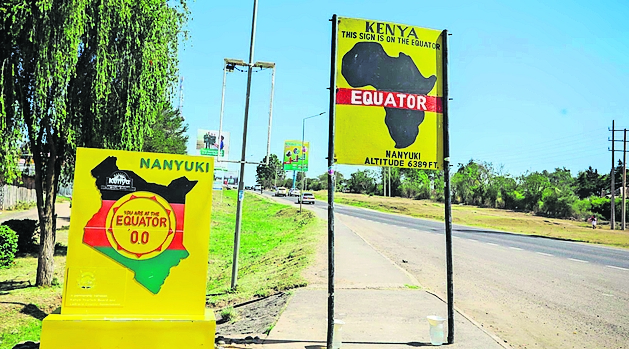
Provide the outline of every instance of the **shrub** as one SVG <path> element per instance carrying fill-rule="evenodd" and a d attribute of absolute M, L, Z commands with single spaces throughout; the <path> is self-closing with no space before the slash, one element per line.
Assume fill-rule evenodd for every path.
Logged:
<path fill-rule="evenodd" d="M 591 208 L 592 210 L 592 205 L 589 199 L 581 199 L 583 200 L 578 200 L 573 203 L 572 207 L 574 214 L 574 218 L 580 219 L 581 220 L 585 220 L 591 216 L 592 215 Z M 600 219 L 604 218 L 601 215 Z"/>
<path fill-rule="evenodd" d="M 562 218 L 571 217 L 574 215 L 573 205 L 578 198 L 572 191 L 565 190 L 563 191 L 557 188 L 547 188 L 543 190 L 542 195 L 540 210 L 545 214 L 552 217 L 558 217 Z"/>
<path fill-rule="evenodd" d="M 2 223 L 3 226 L 6 226 L 13 230 L 17 234 L 18 238 L 18 248 L 17 253 L 22 254 L 37 253 L 38 246 L 35 237 L 38 230 L 38 224 L 36 220 L 29 219 L 25 219 L 19 220 L 13 219 L 15 220 L 9 220 Z"/>
<path fill-rule="evenodd" d="M 14 258 L 17 251 L 18 237 L 15 231 L 6 226 L 0 226 L 0 267 L 5 267 L 10 266 Z"/>

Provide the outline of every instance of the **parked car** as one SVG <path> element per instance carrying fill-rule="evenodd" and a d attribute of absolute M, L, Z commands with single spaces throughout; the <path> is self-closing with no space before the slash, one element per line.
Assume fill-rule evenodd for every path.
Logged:
<path fill-rule="evenodd" d="M 278 187 L 277 191 L 275 192 L 275 196 L 283 196 L 283 197 L 287 196 L 287 189 L 284 187 Z"/>
<path fill-rule="evenodd" d="M 299 201 L 303 203 L 304 204 L 314 204 L 315 202 L 315 197 L 313 193 L 308 192 L 304 192 L 303 195 L 300 196 Z"/>

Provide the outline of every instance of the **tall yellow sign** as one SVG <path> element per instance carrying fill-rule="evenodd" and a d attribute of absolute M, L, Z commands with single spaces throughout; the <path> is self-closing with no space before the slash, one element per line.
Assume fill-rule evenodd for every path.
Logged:
<path fill-rule="evenodd" d="M 349 18 L 338 18 L 337 72 L 335 158 L 338 164 L 347 164 L 429 169 L 443 169 L 443 125 L 442 102 L 443 91 L 442 56 L 442 31 L 392 23 Z"/>
<path fill-rule="evenodd" d="M 41 345 L 42 349 L 77 348 L 213 348 L 215 325 L 213 313 L 205 310 L 205 299 L 214 159 L 203 157 L 79 148 L 77 152 L 69 242 L 61 313 L 48 316 L 43 322 Z"/>

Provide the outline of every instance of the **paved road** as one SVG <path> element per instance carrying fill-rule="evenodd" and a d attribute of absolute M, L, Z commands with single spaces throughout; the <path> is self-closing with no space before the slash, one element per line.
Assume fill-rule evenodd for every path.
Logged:
<path fill-rule="evenodd" d="M 32 207 L 31 209 L 22 211 L 2 211 L 0 215 L 0 223 L 8 220 L 15 219 L 30 219 L 37 220 L 39 219 L 37 209 Z M 57 229 L 61 228 L 65 226 L 69 226 L 70 218 L 70 211 L 69 202 L 62 203 L 55 203 L 57 218 Z"/>
<path fill-rule="evenodd" d="M 516 348 L 629 348 L 629 251 L 593 245 L 506 233 L 483 229 L 455 225 L 453 235 L 455 295 L 455 304 Z M 443 223 L 384 213 L 348 206 L 336 205 L 337 218 L 380 252 L 415 276 L 422 285 L 441 294 L 445 294 L 445 272 Z M 327 204 L 321 200 L 314 207 L 326 209 Z M 295 202 L 293 197 L 288 202 Z"/>
<path fill-rule="evenodd" d="M 585 263 L 594 263 L 614 269 L 629 271 L 629 250 L 594 245 L 576 242 L 565 241 L 548 238 L 522 235 L 483 228 L 464 226 L 453 224 L 453 237 L 474 240 L 485 243 L 499 245 L 516 250 L 525 250 L 534 252 L 547 256 L 555 256 Z M 336 213 L 369 220 L 380 223 L 389 224 L 401 227 L 444 234 L 444 223 L 442 222 L 384 213 L 350 206 L 336 204 L 335 209 Z M 327 202 L 319 199 L 314 206 L 327 210 Z M 295 202 L 297 198 L 285 198 L 289 201 Z"/>

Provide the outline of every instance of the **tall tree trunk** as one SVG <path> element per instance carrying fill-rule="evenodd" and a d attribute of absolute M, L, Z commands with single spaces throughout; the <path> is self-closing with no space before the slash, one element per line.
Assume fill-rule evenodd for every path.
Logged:
<path fill-rule="evenodd" d="M 54 275 L 54 253 L 56 237 L 56 224 L 55 203 L 58 178 L 57 170 L 59 166 L 57 156 L 57 150 L 52 140 L 50 140 L 45 151 L 39 152 L 40 163 L 46 162 L 46 167 L 40 166 L 45 172 L 39 171 L 45 178 L 36 185 L 37 194 L 40 234 L 40 248 L 38 258 L 38 263 L 36 281 L 36 286 L 51 286 Z"/>

